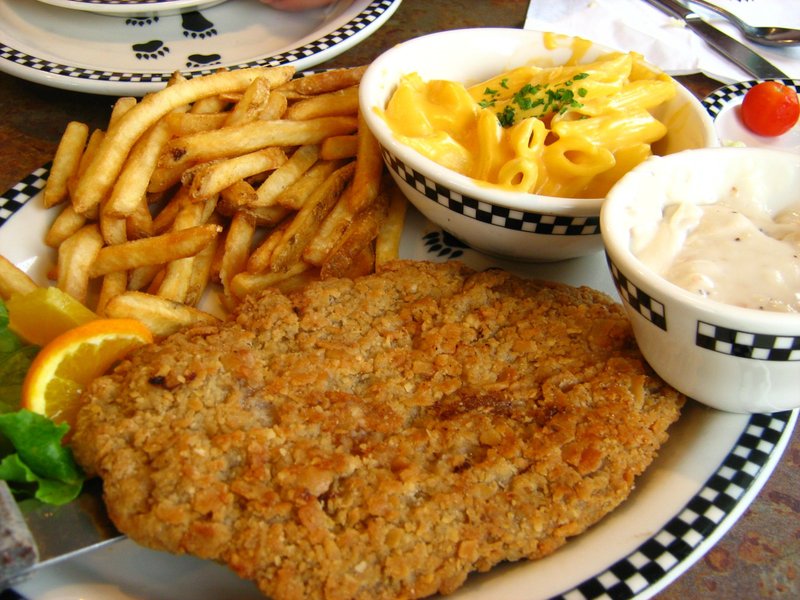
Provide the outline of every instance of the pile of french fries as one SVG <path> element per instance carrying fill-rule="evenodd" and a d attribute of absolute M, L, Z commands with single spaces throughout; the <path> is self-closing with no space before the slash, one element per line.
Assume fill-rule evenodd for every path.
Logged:
<path fill-rule="evenodd" d="M 59 211 L 45 235 L 45 244 L 57 250 L 57 264 L 50 276 L 57 286 L 104 317 L 140 319 L 160 338 L 188 325 L 218 321 L 218 316 L 197 307 L 212 285 L 224 309 L 231 309 L 247 295 L 274 286 L 286 292 L 319 278 L 367 275 L 397 255 L 406 201 L 385 175 L 378 145 L 358 111 L 358 86 L 365 67 L 331 70 L 296 78 L 293 67 L 281 66 L 222 71 L 189 80 L 176 73 L 166 87 L 141 99 L 122 97 L 115 104 L 106 129 L 91 131 L 85 123 L 70 122 L 62 136 L 42 195 L 46 209 Z M 7 298 L 37 285 L 5 259 L 0 260 L 0 295 Z"/>

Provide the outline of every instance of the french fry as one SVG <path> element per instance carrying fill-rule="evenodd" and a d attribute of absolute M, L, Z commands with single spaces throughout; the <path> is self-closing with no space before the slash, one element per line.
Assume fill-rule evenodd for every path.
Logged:
<path fill-rule="evenodd" d="M 325 260 L 332 251 L 338 240 L 346 231 L 354 216 L 347 198 L 351 190 L 349 186 L 342 194 L 336 204 L 324 220 L 306 247 L 303 253 L 303 259 L 308 262 L 320 267 Z"/>
<path fill-rule="evenodd" d="M 72 296 L 83 304 L 87 303 L 89 281 L 92 276 L 90 272 L 91 267 L 103 244 L 103 240 L 98 225 L 93 223 L 85 225 L 61 244 L 58 249 L 57 268 L 57 287 Z"/>
<path fill-rule="evenodd" d="M 267 105 L 270 94 L 270 85 L 266 79 L 259 77 L 252 82 L 244 91 L 240 100 L 236 102 L 233 109 L 228 112 L 224 126 L 233 126 L 252 121 L 258 118 Z"/>
<path fill-rule="evenodd" d="M 269 175 L 256 191 L 256 198 L 251 204 L 255 206 L 267 206 L 273 204 L 276 197 L 290 185 L 299 180 L 313 165 L 319 159 L 320 147 L 316 144 L 300 146 L 286 162 Z"/>
<path fill-rule="evenodd" d="M 101 212 L 99 223 L 100 230 L 105 243 L 110 245 L 123 243 L 127 241 L 127 223 L 124 217 L 109 216 Z"/>
<path fill-rule="evenodd" d="M 78 213 L 86 214 L 108 194 L 125 161 L 126 156 L 139 137 L 159 119 L 176 108 L 189 104 L 201 98 L 225 92 L 244 89 L 257 77 L 266 77 L 272 88 L 290 79 L 294 72 L 293 66 L 265 68 L 258 67 L 221 72 L 180 82 L 145 97 L 125 114 L 107 133 L 96 156 L 78 182 L 72 200 Z"/>
<path fill-rule="evenodd" d="M 222 113 L 230 105 L 230 100 L 220 95 L 214 95 L 200 98 L 192 104 L 190 112 L 197 114 Z"/>
<path fill-rule="evenodd" d="M 117 272 L 109 273 L 103 277 L 100 291 L 95 312 L 101 316 L 106 316 L 106 307 L 109 301 L 115 297 L 127 291 L 127 286 L 128 280 L 127 273 L 122 270 Z"/>
<path fill-rule="evenodd" d="M 351 178 L 355 167 L 355 163 L 348 163 L 330 175 L 325 181 L 312 195 L 292 220 L 272 254 L 270 267 L 273 272 L 283 271 L 300 259 L 303 251 L 321 223 L 335 204 Z"/>
<path fill-rule="evenodd" d="M 164 119 L 170 132 L 173 137 L 179 137 L 209 130 L 217 129 L 223 126 L 228 118 L 227 112 L 202 113 L 190 112 L 171 112 Z"/>
<path fill-rule="evenodd" d="M 311 96 L 334 91 L 358 84 L 366 70 L 366 66 L 328 70 L 293 79 L 277 87 L 277 90 L 292 97 Z"/>
<path fill-rule="evenodd" d="M 256 220 L 257 227 L 272 227 L 282 222 L 287 216 L 291 214 L 290 210 L 281 206 L 271 206 L 263 207 L 243 206 L 240 210 L 249 214 Z"/>
<path fill-rule="evenodd" d="M 324 279 L 334 277 L 343 277 L 356 275 L 363 271 L 363 264 L 358 261 L 364 258 L 363 254 L 365 250 L 377 236 L 381 224 L 385 217 L 387 202 L 386 195 L 382 194 L 364 210 L 357 214 L 326 258 L 321 267 L 320 276 Z M 370 251 L 370 269 L 374 261 L 374 256 Z"/>
<path fill-rule="evenodd" d="M 96 128 L 91 134 L 81 157 L 77 172 L 68 180 L 68 190 L 71 198 L 74 194 L 74 190 L 78 180 L 82 175 L 94 157 L 105 136 L 105 131 Z"/>
<path fill-rule="evenodd" d="M 285 114 L 285 118 L 295 120 L 303 120 L 328 116 L 349 115 L 355 115 L 358 110 L 358 86 L 354 85 L 343 89 L 317 95 L 297 101 L 288 108 Z"/>
<path fill-rule="evenodd" d="M 100 249 L 91 265 L 89 273 L 90 277 L 98 277 L 114 271 L 126 271 L 147 265 L 164 264 L 177 259 L 195 255 L 213 240 L 223 229 L 218 225 L 208 224 L 177 231 L 173 231 L 148 238 L 130 241 Z"/>
<path fill-rule="evenodd" d="M 147 237 L 151 237 L 154 233 L 153 218 L 143 197 L 142 200 L 136 208 L 133 213 L 126 217 L 126 226 L 127 238 L 131 240 Z"/>
<path fill-rule="evenodd" d="M 254 273 L 268 270 L 272 254 L 290 223 L 290 219 L 286 219 L 269 233 L 266 237 L 252 252 L 248 258 L 246 266 L 246 270 Z"/>
<path fill-rule="evenodd" d="M 57 248 L 61 243 L 85 225 L 87 221 L 86 217 L 75 212 L 71 204 L 66 204 L 59 214 L 54 220 L 45 235 L 45 244 L 53 248 Z"/>
<path fill-rule="evenodd" d="M 134 145 L 114 185 L 109 199 L 103 209 L 110 216 L 124 217 L 133 213 L 141 202 L 147 191 L 148 183 L 155 168 L 160 154 L 170 137 L 170 130 L 165 120 L 160 120 L 151 127 Z"/>
<path fill-rule="evenodd" d="M 353 117 L 324 117 L 303 121 L 277 120 L 269 121 L 259 120 L 235 126 L 195 134 L 172 140 L 159 161 L 159 167 L 169 168 L 177 164 L 187 165 L 191 163 L 235 156 L 272 146 L 299 146 L 319 143 L 328 136 L 350 133 L 357 129 L 357 119 Z"/>
<path fill-rule="evenodd" d="M 84 122 L 72 121 L 67 126 L 61 138 L 56 151 L 48 178 L 43 191 L 43 202 L 46 209 L 66 200 L 68 193 L 68 183 L 73 176 L 77 174 L 82 156 L 89 136 L 89 127 Z"/>
<path fill-rule="evenodd" d="M 0 295 L 4 300 L 8 300 L 12 295 L 24 295 L 34 290 L 39 286 L 27 274 L 3 256 L 0 256 Z"/>
<path fill-rule="evenodd" d="M 219 210 L 226 214 L 232 214 L 244 206 L 253 204 L 257 197 L 256 191 L 250 183 L 244 180 L 241 180 L 220 191 L 220 203 Z"/>
<path fill-rule="evenodd" d="M 275 147 L 269 147 L 242 155 L 214 162 L 205 163 L 191 170 L 190 181 L 184 180 L 184 185 L 189 185 L 189 193 L 192 198 L 199 199 L 207 198 L 216 194 L 240 181 L 257 174 L 278 169 L 288 161 L 282 149 Z"/>
<path fill-rule="evenodd" d="M 149 287 L 153 282 L 158 274 L 163 271 L 163 266 L 159 264 L 154 265 L 145 265 L 131 270 L 128 277 L 128 290 L 137 291 L 143 290 Z"/>
<path fill-rule="evenodd" d="M 115 101 L 108 123 L 109 128 L 113 126 L 131 109 L 136 105 L 138 101 L 135 97 L 128 96 L 119 98 Z"/>
<path fill-rule="evenodd" d="M 262 112 L 259 116 L 260 119 L 265 120 L 276 120 L 283 117 L 288 107 L 288 100 L 285 94 L 272 90 L 268 101 Z"/>
<path fill-rule="evenodd" d="M 255 219 L 250 215 L 241 211 L 236 213 L 231 221 L 224 243 L 224 247 L 219 274 L 224 293 L 230 295 L 230 283 L 235 275 L 245 270 L 252 246 L 255 229 Z"/>
<path fill-rule="evenodd" d="M 210 282 L 211 276 L 212 265 L 219 241 L 219 237 L 217 237 L 207 246 L 199 252 L 196 256 L 192 258 L 192 267 L 190 275 L 185 298 L 184 303 L 190 306 L 196 306 L 202 298 L 203 294 Z"/>
<path fill-rule="evenodd" d="M 320 158 L 324 160 L 335 160 L 355 158 L 358 147 L 358 139 L 357 135 L 342 135 L 340 136 L 332 136 L 324 140 L 321 145 L 320 152 Z"/>
<path fill-rule="evenodd" d="M 166 192 L 175 186 L 179 183 L 184 172 L 189 165 L 189 161 L 177 161 L 179 162 L 170 163 L 166 166 L 157 165 L 148 183 L 147 192 L 151 194 L 157 194 Z"/>
<path fill-rule="evenodd" d="M 377 197 L 381 182 L 383 167 L 383 161 L 379 143 L 367 126 L 362 113 L 358 114 L 358 146 L 356 160 L 356 168 L 353 178 L 352 191 L 349 197 L 350 206 L 354 214 L 358 212 L 368 205 Z"/>
<path fill-rule="evenodd" d="M 293 183 L 275 197 L 274 202 L 279 205 L 288 209 L 299 210 L 315 190 L 322 185 L 325 180 L 334 172 L 344 164 L 343 161 L 319 161 L 310 168 L 304 176 Z"/>
<path fill-rule="evenodd" d="M 175 302 L 153 295 L 136 291 L 128 291 L 111 299 L 106 306 L 105 314 L 110 318 L 132 318 L 137 319 L 146 325 L 157 339 L 163 338 L 185 327 L 203 325 L 213 325 L 219 323 L 219 318 L 209 313 L 190 306 Z"/>
<path fill-rule="evenodd" d="M 172 228 L 176 218 L 186 204 L 191 203 L 188 189 L 181 187 L 175 193 L 166 203 L 153 219 L 153 232 L 157 235 L 165 232 Z"/>
<path fill-rule="evenodd" d="M 408 201 L 398 187 L 392 184 L 385 187 L 389 202 L 386 216 L 378 232 L 375 244 L 375 269 L 378 270 L 387 263 L 398 258 Z"/>
<path fill-rule="evenodd" d="M 302 261 L 298 261 L 288 267 L 285 271 L 275 272 L 268 271 L 255 273 L 248 271 L 243 271 L 235 275 L 232 279 L 230 284 L 230 288 L 232 292 L 237 298 L 241 299 L 248 295 L 261 291 L 270 287 L 275 287 L 280 283 L 293 278 L 299 275 L 316 269 L 311 265 Z"/>
<path fill-rule="evenodd" d="M 189 291 L 189 286 L 194 265 L 194 255 L 170 261 L 165 267 L 163 277 L 159 282 L 156 294 L 162 297 L 178 302 L 184 302 Z M 205 223 L 213 210 L 215 203 L 214 198 L 205 202 L 185 204 L 176 217 L 173 223 L 173 231 L 184 230 Z"/>

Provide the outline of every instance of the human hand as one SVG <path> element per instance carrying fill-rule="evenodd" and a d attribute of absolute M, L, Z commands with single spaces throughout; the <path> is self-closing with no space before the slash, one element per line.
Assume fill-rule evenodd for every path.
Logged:
<path fill-rule="evenodd" d="M 261 2 L 275 9 L 280 10 L 295 12 L 325 6 L 332 3 L 335 0 L 261 0 Z"/>

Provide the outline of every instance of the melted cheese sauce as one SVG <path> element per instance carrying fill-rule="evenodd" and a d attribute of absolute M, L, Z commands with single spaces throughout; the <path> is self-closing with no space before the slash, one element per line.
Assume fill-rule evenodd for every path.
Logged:
<path fill-rule="evenodd" d="M 633 227 L 631 231 L 631 250 L 647 265 L 668 280 L 691 292 L 731 305 L 772 311 L 800 313 L 800 200 L 774 216 L 765 208 L 733 190 L 728 197 L 714 204 L 702 205 L 679 203 L 666 206 L 657 227 Z"/>

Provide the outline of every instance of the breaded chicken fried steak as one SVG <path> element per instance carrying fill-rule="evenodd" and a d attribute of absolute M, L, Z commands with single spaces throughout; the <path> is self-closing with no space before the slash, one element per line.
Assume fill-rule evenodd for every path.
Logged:
<path fill-rule="evenodd" d="M 101 477 L 110 516 L 121 531 L 145 546 L 221 561 L 276 600 L 417 598 L 458 589 L 471 571 L 485 571 L 500 562 L 545 556 L 602 518 L 628 496 L 636 478 L 653 461 L 685 399 L 647 369 L 621 307 L 596 290 L 522 279 L 498 269 L 477 273 L 460 264 L 398 261 L 374 276 L 322 281 L 287 295 L 272 291 L 250 299 L 222 326 L 192 328 L 141 350 L 88 388 L 72 445 L 84 469 Z"/>

